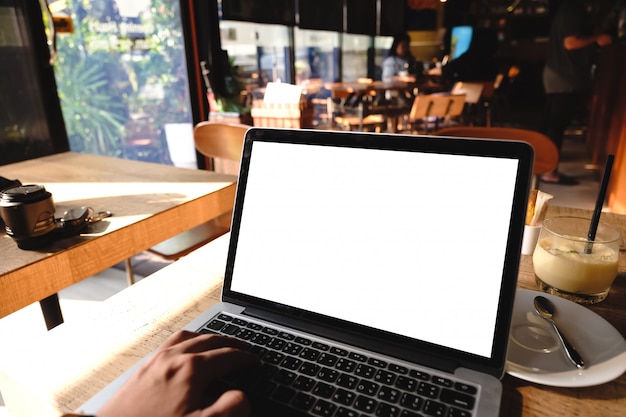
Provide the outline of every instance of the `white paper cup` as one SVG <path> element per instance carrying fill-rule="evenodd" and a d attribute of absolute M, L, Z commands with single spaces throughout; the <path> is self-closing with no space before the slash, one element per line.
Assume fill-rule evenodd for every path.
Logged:
<path fill-rule="evenodd" d="M 541 226 L 533 226 L 525 225 L 522 244 L 522 248 L 521 253 L 524 255 L 533 255 L 538 239 L 541 230 Z"/>

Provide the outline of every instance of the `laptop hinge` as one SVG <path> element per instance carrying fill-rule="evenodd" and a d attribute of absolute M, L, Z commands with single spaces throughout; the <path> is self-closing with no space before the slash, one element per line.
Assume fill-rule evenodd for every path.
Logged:
<path fill-rule="evenodd" d="M 252 307 L 246 307 L 242 314 L 280 325 L 357 347 L 400 359 L 420 365 L 451 373 L 462 365 L 456 361 L 442 358 L 434 354 L 419 352 L 409 347 L 404 343 L 391 341 L 388 336 L 378 338 L 374 335 L 369 335 L 356 329 L 352 330 L 326 323 L 322 325 L 309 318 L 290 316 Z"/>

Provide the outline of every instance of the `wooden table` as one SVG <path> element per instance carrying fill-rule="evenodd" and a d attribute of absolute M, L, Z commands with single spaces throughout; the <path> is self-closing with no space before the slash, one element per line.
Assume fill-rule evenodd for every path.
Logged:
<path fill-rule="evenodd" d="M 31 416 L 51 416 L 74 410 L 156 347 L 174 331 L 181 328 L 205 309 L 219 300 L 229 236 L 224 236 L 112 297 L 93 309 L 78 322 L 64 324 L 35 340 L 4 340 L 0 347 L 0 389 L 12 417 Z M 626 407 L 626 375 L 599 386 L 583 388 L 553 388 L 526 382 L 506 375 L 503 379 L 503 396 L 500 416 L 622 416 Z M 620 254 L 619 275 L 607 299 L 599 304 L 590 308 L 610 322 L 622 335 L 626 335 L 626 252 Z M 520 288 L 535 289 L 531 257 L 523 256 L 518 283 Z M 626 216 L 603 214 L 602 219 L 619 226 L 626 237 Z M 582 215 L 591 213 L 583 210 L 552 207 L 548 215 Z"/>
<path fill-rule="evenodd" d="M 156 164 L 68 152 L 7 165 L 0 167 L 0 175 L 12 179 L 18 178 L 23 184 L 42 184 L 52 193 L 58 217 L 70 207 L 91 206 L 95 211 L 110 210 L 113 216 L 93 225 L 82 235 L 61 240 L 37 250 L 21 250 L 9 236 L 0 231 L 0 318 L 37 301 L 53 295 L 60 290 L 110 267 L 173 236 L 217 217 L 232 210 L 237 177 L 198 170 L 185 169 Z"/>

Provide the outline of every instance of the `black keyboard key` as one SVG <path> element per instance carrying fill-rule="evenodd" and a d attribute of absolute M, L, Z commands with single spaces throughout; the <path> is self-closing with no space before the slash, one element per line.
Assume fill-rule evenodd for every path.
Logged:
<path fill-rule="evenodd" d="M 379 384 L 369 381 L 363 379 L 358 382 L 356 389 L 358 393 L 362 393 L 369 396 L 373 396 L 377 393 L 379 386 L 380 388 Z"/>
<path fill-rule="evenodd" d="M 314 388 L 312 392 L 314 394 L 323 398 L 331 398 L 335 390 L 335 389 L 332 385 L 322 382 L 318 382 Z"/>
<path fill-rule="evenodd" d="M 469 395 L 455 391 L 447 389 L 443 389 L 441 393 L 440 400 L 445 403 L 469 410 L 473 409 L 475 402 L 475 398 Z"/>
<path fill-rule="evenodd" d="M 450 407 L 448 411 L 448 413 L 447 417 L 471 417 L 472 414 L 470 412 L 452 407 Z"/>
<path fill-rule="evenodd" d="M 430 375 L 429 374 L 425 372 L 412 369 L 409 372 L 409 376 L 422 380 L 428 380 L 430 379 Z"/>
<path fill-rule="evenodd" d="M 249 340 L 253 338 L 256 333 L 249 329 L 245 328 L 243 328 L 234 336 L 242 340 Z"/>
<path fill-rule="evenodd" d="M 371 413 L 377 408 L 378 402 L 371 398 L 361 395 L 359 395 L 356 400 L 354 406 L 357 410 L 362 411 L 367 413 Z"/>
<path fill-rule="evenodd" d="M 330 366 L 334 366 L 338 359 L 338 357 L 334 355 L 327 353 L 321 353 L 321 354 L 318 359 L 317 362 L 323 365 Z"/>
<path fill-rule="evenodd" d="M 408 373 L 408 368 L 405 367 L 400 365 L 394 364 L 390 364 L 388 367 L 389 370 L 398 374 L 402 374 L 404 375 Z"/>
<path fill-rule="evenodd" d="M 232 324 L 228 324 L 222 328 L 221 331 L 224 334 L 233 336 L 241 330 L 241 328 Z"/>
<path fill-rule="evenodd" d="M 250 350 L 253 353 L 260 359 L 262 359 L 268 351 L 266 348 L 259 346 L 252 346 Z"/>
<path fill-rule="evenodd" d="M 435 417 L 442 417 L 446 415 L 446 406 L 440 403 L 430 400 L 426 400 L 424 407 L 423 412 L 427 415 Z"/>
<path fill-rule="evenodd" d="M 360 377 L 367 378 L 369 378 L 368 379 L 373 377 L 375 373 L 375 369 L 371 366 L 363 364 L 358 364 L 354 372 L 354 374 Z"/>
<path fill-rule="evenodd" d="M 349 373 L 353 372 L 356 367 L 357 363 L 351 360 L 344 358 L 339 358 L 335 366 L 335 368 L 345 372 L 349 372 Z"/>
<path fill-rule="evenodd" d="M 291 342 L 287 342 L 283 348 L 283 352 L 284 352 L 291 355 L 297 355 L 302 351 L 303 347 L 300 345 Z"/>
<path fill-rule="evenodd" d="M 368 358 L 367 357 L 367 356 L 357 353 L 353 352 L 350 352 L 348 355 L 349 358 L 359 362 L 366 362 Z"/>
<path fill-rule="evenodd" d="M 386 386 L 382 386 L 380 389 L 377 397 L 381 400 L 389 403 L 393 403 L 393 404 L 397 403 L 400 397 L 400 391 L 396 389 Z"/>
<path fill-rule="evenodd" d="M 268 348 L 276 350 L 280 350 L 284 348 L 287 343 L 284 339 L 276 338 L 272 338 L 267 344 Z"/>
<path fill-rule="evenodd" d="M 387 362 L 374 358 L 369 358 L 368 360 L 368 364 L 381 368 L 386 368 L 387 366 Z"/>
<path fill-rule="evenodd" d="M 220 320 L 214 319 L 205 326 L 207 328 L 213 330 L 221 330 L 226 324 L 225 322 Z"/>
<path fill-rule="evenodd" d="M 411 411 L 406 410 L 402 410 L 400 414 L 400 417 L 421 417 L 420 415 Z"/>
<path fill-rule="evenodd" d="M 314 349 L 308 347 L 303 349 L 299 356 L 304 359 L 312 361 L 316 360 L 319 356 L 320 352 Z"/>
<path fill-rule="evenodd" d="M 335 417 L 359 417 L 359 413 L 353 410 L 342 407 L 340 407 L 337 411 Z"/>
<path fill-rule="evenodd" d="M 312 345 L 313 348 L 323 351 L 328 351 L 330 348 L 330 346 L 319 342 L 313 342 Z"/>
<path fill-rule="evenodd" d="M 296 380 L 297 376 L 295 373 L 284 369 L 278 372 L 274 378 L 274 382 L 275 381 L 281 384 L 289 386 L 290 385 Z"/>
<path fill-rule="evenodd" d="M 433 399 L 438 397 L 440 390 L 440 388 L 434 385 L 428 383 L 422 382 L 419 386 L 417 392 L 421 395 Z"/>
<path fill-rule="evenodd" d="M 340 372 L 334 369 L 324 367 L 318 372 L 317 377 L 320 379 L 327 382 L 335 382 L 338 378 L 340 376 Z"/>
<path fill-rule="evenodd" d="M 283 386 L 278 386 L 274 391 L 270 397 L 280 402 L 287 403 L 289 403 L 296 393 L 296 391 L 290 388 Z"/>
<path fill-rule="evenodd" d="M 259 324 L 255 323 L 249 323 L 247 326 L 248 328 L 252 330 L 259 331 L 263 329 L 263 326 Z"/>
<path fill-rule="evenodd" d="M 458 391 L 471 395 L 473 395 L 477 393 L 477 388 L 474 386 L 458 382 L 454 384 L 454 388 Z"/>
<path fill-rule="evenodd" d="M 358 378 L 354 376 L 346 374 L 341 374 L 338 379 L 337 381 L 337 385 L 338 385 L 345 388 L 352 389 L 356 386 L 358 382 Z"/>
<path fill-rule="evenodd" d="M 264 345 L 268 343 L 271 339 L 271 337 L 265 334 L 259 333 L 258 333 L 254 335 L 250 341 L 255 344 Z"/>
<path fill-rule="evenodd" d="M 284 353 L 274 351 L 270 351 L 264 356 L 263 361 L 271 364 L 276 365 L 280 364 L 281 362 L 285 357 Z"/>
<path fill-rule="evenodd" d="M 432 378 L 432 382 L 438 385 L 440 385 L 446 387 L 452 387 L 453 385 L 453 381 L 449 379 L 443 377 L 437 376 L 433 376 Z"/>
<path fill-rule="evenodd" d="M 421 398 L 413 394 L 405 393 L 401 395 L 400 404 L 404 407 L 407 408 L 414 410 L 419 410 L 424 400 Z"/>
<path fill-rule="evenodd" d="M 263 327 L 262 330 L 263 333 L 274 336 L 278 335 L 278 330 L 271 328 L 267 327 Z"/>
<path fill-rule="evenodd" d="M 264 363 L 258 368 L 257 375 L 259 381 L 269 381 L 275 376 L 279 369 L 272 365 L 270 365 L 266 363 Z"/>
<path fill-rule="evenodd" d="M 233 324 L 241 326 L 247 326 L 248 322 L 244 320 L 237 318 L 236 318 L 232 320 Z"/>
<path fill-rule="evenodd" d="M 297 388 L 298 390 L 305 391 L 310 391 L 313 387 L 315 385 L 315 381 L 311 378 L 301 375 L 294 381 L 293 387 Z"/>
<path fill-rule="evenodd" d="M 306 375 L 313 376 L 317 374 L 321 367 L 319 365 L 307 362 L 304 362 L 300 368 L 300 372 Z"/>
<path fill-rule="evenodd" d="M 396 382 L 395 386 L 400 389 L 406 391 L 415 391 L 418 381 L 415 379 L 404 376 L 399 376 Z"/>
<path fill-rule="evenodd" d="M 297 409 L 305 411 L 309 410 L 312 407 L 316 400 L 316 398 L 310 395 L 300 392 L 295 397 L 291 403 L 291 405 Z"/>
<path fill-rule="evenodd" d="M 356 397 L 356 394 L 350 391 L 349 391 L 339 388 L 335 393 L 332 398 L 334 402 L 349 406 L 353 403 Z"/>
<path fill-rule="evenodd" d="M 389 404 L 383 403 L 381 403 L 376 410 L 375 416 L 380 417 L 399 417 L 400 409 L 395 406 Z"/>
<path fill-rule="evenodd" d="M 347 350 L 336 347 L 331 347 L 330 349 L 330 353 L 340 356 L 347 356 L 348 352 Z"/>
<path fill-rule="evenodd" d="M 288 356 L 280 363 L 281 367 L 291 370 L 296 370 L 301 366 L 303 362 L 302 360 L 295 357 Z"/>
<path fill-rule="evenodd" d="M 380 369 L 376 374 L 374 378 L 374 380 L 381 383 L 385 385 L 391 385 L 395 382 L 396 376 L 396 375 L 388 371 Z"/>
<path fill-rule="evenodd" d="M 278 334 L 278 338 L 279 337 L 286 340 L 291 341 L 295 339 L 295 336 L 289 333 L 280 331 Z"/>
<path fill-rule="evenodd" d="M 322 400 L 318 400 L 314 406 L 313 405 L 312 413 L 323 417 L 328 417 L 332 416 L 337 407 L 337 406 L 327 401 Z"/>
<path fill-rule="evenodd" d="M 217 318 L 224 321 L 232 321 L 233 319 L 232 317 L 226 314 L 222 313 L 220 314 L 219 314 Z"/>
<path fill-rule="evenodd" d="M 312 341 L 308 339 L 297 336 L 294 341 L 299 344 L 301 345 L 308 346 L 312 344 Z"/>

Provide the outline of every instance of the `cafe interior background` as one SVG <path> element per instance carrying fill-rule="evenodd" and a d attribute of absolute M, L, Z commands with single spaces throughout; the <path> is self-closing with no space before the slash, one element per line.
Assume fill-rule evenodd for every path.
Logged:
<path fill-rule="evenodd" d="M 0 3 L 0 54 L 2 63 L 0 82 L 0 165 L 67 150 L 194 168 L 207 168 L 207 160 L 194 152 L 193 126 L 203 120 L 226 120 L 253 124 L 249 109 L 270 82 L 297 84 L 312 102 L 319 95 L 319 86 L 325 83 L 354 82 L 363 79 L 380 80 L 382 63 L 396 33 L 405 31 L 411 36 L 411 51 L 425 71 L 443 66 L 463 50 L 452 46 L 470 43 L 472 30 L 486 27 L 497 33 L 498 45 L 493 59 L 503 78 L 491 108 L 492 125 L 539 130 L 544 97 L 541 79 L 551 17 L 561 0 L 275 0 L 260 2 L 245 0 L 176 1 L 172 0 L 108 0 L 97 2 L 78 0 L 13 0 Z M 588 118 L 573 121 L 570 131 L 576 138 L 572 168 L 590 180 L 578 188 L 548 187 L 547 192 L 554 191 L 562 204 L 578 204 L 588 209 L 592 206 L 606 150 L 602 147 L 624 131 L 624 124 L 615 118 L 626 106 L 613 87 L 624 80 L 624 58 L 611 57 L 597 78 L 594 101 L 604 104 Z M 621 39 L 613 55 L 623 57 L 625 1 L 604 0 L 595 2 L 597 24 Z M 324 128 L 329 123 L 325 105 L 316 107 L 311 127 Z M 621 203 L 615 212 L 624 211 Z"/>
<path fill-rule="evenodd" d="M 319 82 L 354 82 L 363 78 L 380 79 L 382 62 L 396 32 L 405 31 L 411 36 L 411 52 L 426 69 L 440 67 L 450 58 L 451 29 L 489 27 L 498 33 L 497 61 L 505 76 L 501 91 L 503 99 L 493 111 L 493 125 L 537 129 L 543 107 L 543 90 L 541 79 L 550 19 L 560 0 L 257 0 L 104 0 L 96 2 L 84 0 L 13 0 L 0 3 L 0 165 L 68 150 L 191 168 L 206 168 L 206 161 L 194 152 L 193 126 L 201 121 L 221 119 L 249 122 L 249 105 L 270 81 L 301 85 L 305 93 Z M 587 136 L 590 120 L 576 120 L 570 131 L 575 148 L 573 166 L 590 179 L 579 186 L 587 201 L 580 206 L 591 209 L 595 200 L 602 158 Z M 597 0 L 599 15 L 612 17 L 606 23 L 622 40 L 607 72 L 606 83 L 624 82 L 624 56 L 623 27 L 626 2 L 619 0 Z M 610 84 L 595 88 L 611 111 L 598 120 L 603 136 L 626 131 L 622 121 L 611 117 L 626 106 Z M 578 194 L 568 187 L 547 188 L 568 205 L 568 194 Z M 323 110 L 314 121 L 315 127 L 323 127 Z"/>
<path fill-rule="evenodd" d="M 197 169 L 210 168 L 208 160 L 195 152 L 192 127 L 203 120 L 220 120 L 253 124 L 250 107 L 260 100 L 268 83 L 298 84 L 313 106 L 312 128 L 328 128 L 327 103 L 319 88 L 327 83 L 354 83 L 363 79 L 380 80 L 383 62 L 397 32 L 407 32 L 411 39 L 411 51 L 425 71 L 440 67 L 461 54 L 476 29 L 488 28 L 497 34 L 498 44 L 493 60 L 503 78 L 490 107 L 491 125 L 539 130 L 544 98 L 541 76 L 552 15 L 562 0 L 268 0 L 261 2 L 249 0 L 107 0 L 96 2 L 81 0 L 0 1 L 0 165 L 67 150 Z M 626 4 L 623 0 L 594 1 L 597 24 L 621 40 L 597 70 L 594 103 L 590 117 L 573 120 L 562 156 L 561 167 L 583 180 L 574 188 L 542 183 L 542 190 L 555 195 L 555 204 L 592 209 L 595 202 L 608 145 L 615 147 L 626 127 L 621 117 L 626 105 L 615 86 L 624 82 L 624 23 Z M 624 187 L 613 187 L 609 197 L 620 202 L 611 209 L 618 213 L 626 212 L 626 195 L 613 196 Z"/>
<path fill-rule="evenodd" d="M 406 31 L 411 37 L 411 51 L 425 69 L 442 65 L 450 58 L 451 32 L 457 29 L 489 27 L 498 33 L 498 47 L 495 57 L 500 72 L 507 75 L 500 88 L 507 99 L 494 109 L 494 125 L 513 125 L 535 129 L 542 110 L 543 92 L 541 76 L 550 20 L 559 0 L 407 0 L 275 0 L 260 2 L 244 0 L 201 1 L 145 0 L 108 0 L 97 2 L 74 0 L 29 1 L 2 2 L 0 17 L 3 21 L 0 45 L 2 60 L 0 130 L 0 163 L 4 164 L 68 149 L 75 151 L 195 168 L 205 163 L 195 157 L 191 126 L 203 120 L 214 119 L 233 113 L 247 115 L 252 101 L 270 81 L 302 85 L 304 93 L 316 82 L 354 82 L 362 78 L 380 79 L 382 63 L 395 33 Z M 595 1 L 599 16 L 612 16 L 606 22 L 615 33 L 620 11 L 626 7 L 621 0 Z M 11 17 L 12 10 L 21 10 L 25 18 L 17 27 Z M 41 48 L 55 48 L 53 66 L 46 65 L 48 51 Z M 323 123 L 324 111 L 318 111 L 314 124 Z M 30 31 L 31 42 L 25 43 L 21 30 Z"/>

